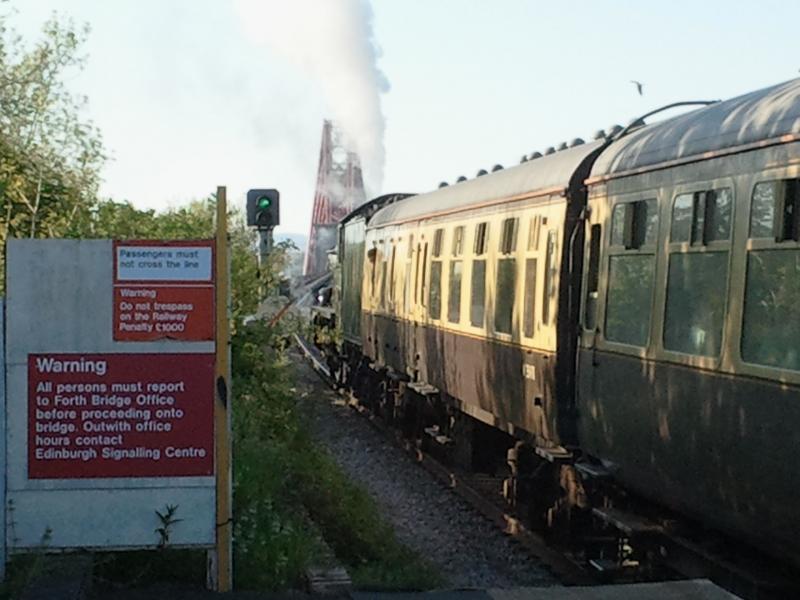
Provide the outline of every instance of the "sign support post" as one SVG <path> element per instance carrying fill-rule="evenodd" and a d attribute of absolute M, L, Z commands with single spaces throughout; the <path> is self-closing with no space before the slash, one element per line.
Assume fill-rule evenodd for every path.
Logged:
<path fill-rule="evenodd" d="M 0 464 L 3 474 L 7 474 L 7 463 L 6 446 L 4 442 L 6 435 L 6 412 L 7 408 L 6 387 L 5 321 L 5 307 L 3 298 L 0 299 L 0 423 Z M 7 556 L 6 535 L 8 528 L 8 510 L 6 510 L 6 476 L 0 480 L 0 502 L 4 508 L 2 521 L 3 525 L 2 536 L 0 540 L 0 582 L 5 581 Z"/>
<path fill-rule="evenodd" d="M 231 504 L 232 488 L 230 431 L 231 421 L 229 408 L 231 399 L 230 388 L 229 311 L 229 274 L 226 187 L 218 186 L 216 196 L 216 317 L 216 366 L 215 370 L 216 396 L 214 415 L 215 425 L 216 481 L 216 569 L 214 590 L 221 592 L 228 592 L 233 588 L 232 553 L 232 508 Z"/>

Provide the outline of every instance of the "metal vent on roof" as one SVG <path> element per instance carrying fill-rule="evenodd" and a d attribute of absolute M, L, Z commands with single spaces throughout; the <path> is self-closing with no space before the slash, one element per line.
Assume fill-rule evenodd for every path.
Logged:
<path fill-rule="evenodd" d="M 476 177 L 480 177 L 489 174 L 487 173 L 489 172 L 484 169 L 480 169 L 477 174 Z"/>
<path fill-rule="evenodd" d="M 457 178 L 456 183 L 460 183 L 466 181 L 467 181 L 467 177 L 466 177 L 462 175 Z"/>
<path fill-rule="evenodd" d="M 542 153 L 538 152 L 534 152 L 530 155 L 528 160 L 534 160 L 542 157 L 543 156 Z"/>
<path fill-rule="evenodd" d="M 492 170 L 491 170 L 493 173 L 501 170 L 504 168 L 501 164 L 495 164 L 492 168 Z"/>
<path fill-rule="evenodd" d="M 569 147 L 572 148 L 581 145 L 585 143 L 583 139 L 581 138 L 575 138 L 570 142 Z"/>
<path fill-rule="evenodd" d="M 557 148 L 558 151 L 560 151 L 564 150 L 568 148 L 568 146 L 566 142 L 561 142 Z"/>
<path fill-rule="evenodd" d="M 520 160 L 520 164 L 524 163 L 528 161 L 528 159 L 527 155 L 523 155 Z"/>
<path fill-rule="evenodd" d="M 596 131 L 593 137 L 594 140 L 598 140 L 603 139 L 607 136 L 605 130 L 601 129 Z"/>
<path fill-rule="evenodd" d="M 556 151 L 555 147 L 551 146 L 547 148 L 544 153 L 546 155 L 550 155 L 555 153 Z"/>
<path fill-rule="evenodd" d="M 622 126 L 616 124 L 607 129 L 607 135 L 608 137 L 612 137 L 618 133 L 623 130 Z"/>
<path fill-rule="evenodd" d="M 439 183 L 438 188 L 440 188 L 440 189 L 448 186 L 449 185 L 448 182 L 444 181 L 443 181 Z"/>

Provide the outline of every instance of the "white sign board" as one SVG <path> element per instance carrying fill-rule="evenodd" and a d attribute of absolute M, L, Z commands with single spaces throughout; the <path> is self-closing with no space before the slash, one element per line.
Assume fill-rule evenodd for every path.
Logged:
<path fill-rule="evenodd" d="M 177 245 L 163 246 L 126 245 L 118 244 L 116 248 L 116 267 L 117 279 L 121 281 L 187 281 L 210 282 L 212 277 L 212 249 L 207 246 L 181 246 Z"/>
<path fill-rule="evenodd" d="M 170 545 L 210 548 L 215 544 L 215 480 L 208 452 L 213 454 L 213 443 L 200 446 L 195 440 L 213 438 L 213 421 L 209 428 L 208 401 L 203 380 L 213 385 L 213 376 L 197 378 L 215 352 L 214 341 L 190 341 L 167 338 L 145 341 L 118 341 L 112 334 L 115 268 L 132 279 L 164 277 L 166 281 L 209 281 L 212 277 L 212 248 L 182 248 L 132 245 L 129 252 L 150 254 L 125 254 L 109 240 L 11 240 L 7 244 L 6 334 L 5 341 L 7 396 L 5 407 L 7 464 L 6 541 L 10 552 L 38 548 L 47 530 L 49 549 L 90 548 L 116 549 L 154 547 L 159 541 L 157 512 L 172 504 L 178 507 L 170 534 Z M 198 437 L 198 422 L 206 433 Z"/>

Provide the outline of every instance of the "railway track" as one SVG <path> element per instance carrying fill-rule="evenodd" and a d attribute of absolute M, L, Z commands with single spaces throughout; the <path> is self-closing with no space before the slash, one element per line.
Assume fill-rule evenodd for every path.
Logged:
<path fill-rule="evenodd" d="M 477 477 L 453 469 L 418 447 L 410 441 L 402 438 L 397 431 L 388 426 L 361 406 L 356 399 L 348 394 L 343 394 L 345 400 L 387 438 L 407 453 L 423 468 L 467 502 L 476 510 L 506 534 L 516 540 L 525 551 L 548 568 L 564 585 L 586 585 L 597 583 L 597 579 L 584 567 L 565 554 L 553 549 L 538 535 L 527 528 L 522 521 L 502 508 L 496 500 L 491 498 L 487 492 L 489 487 L 485 478 Z M 294 334 L 295 341 L 316 371 L 329 385 L 332 383 L 329 370 L 312 346 L 299 335 Z M 497 479 L 492 482 L 498 484 Z"/>
<path fill-rule="evenodd" d="M 618 575 L 611 574 L 601 566 L 602 561 L 587 562 L 584 558 L 576 558 L 580 553 L 565 552 L 555 548 L 512 513 L 498 491 L 502 486 L 499 478 L 462 472 L 440 460 L 430 452 L 426 452 L 415 443 L 402 437 L 399 432 L 371 413 L 353 395 L 340 393 L 346 402 L 357 411 L 388 439 L 407 453 L 422 467 L 466 501 L 478 512 L 518 542 L 526 552 L 544 565 L 565 585 L 588 585 L 608 583 Z M 692 578 L 705 577 L 747 600 L 773 600 L 800 597 L 800 578 L 763 556 L 734 551 L 722 542 L 693 539 L 684 528 L 664 529 L 659 527 L 661 563 L 664 574 L 669 578 Z M 311 344 L 300 336 L 294 335 L 296 343 L 325 382 L 333 387 L 331 375 L 322 358 Z M 624 531 L 628 523 L 610 523 Z M 629 570 L 621 573 L 630 580 L 632 574 Z M 610 522 L 616 519 L 605 514 L 604 518 Z"/>

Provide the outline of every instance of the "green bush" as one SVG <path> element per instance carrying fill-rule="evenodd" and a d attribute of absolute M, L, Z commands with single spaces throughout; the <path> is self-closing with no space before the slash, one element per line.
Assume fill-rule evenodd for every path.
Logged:
<path fill-rule="evenodd" d="M 307 526 L 302 511 L 298 511 L 299 492 L 293 482 L 297 451 L 302 443 L 299 425 L 294 412 L 289 369 L 282 353 L 271 349 L 271 345 L 277 338 L 278 330 L 269 331 L 263 322 L 256 322 L 246 327 L 238 326 L 232 340 L 232 365 L 234 392 L 233 418 L 234 520 L 235 580 L 239 588 L 278 589 L 300 585 L 305 570 L 322 552 L 313 530 Z"/>
<path fill-rule="evenodd" d="M 276 589 L 299 584 L 306 568 L 325 561 L 325 555 L 317 540 L 317 528 L 338 559 L 344 563 L 358 587 L 394 589 L 425 589 L 438 585 L 441 580 L 430 566 L 398 542 L 391 527 L 381 516 L 379 508 L 368 494 L 349 480 L 329 455 L 312 441 L 293 387 L 292 373 L 282 341 L 287 333 L 279 328 L 271 331 L 260 322 L 239 330 L 234 335 L 232 356 L 235 402 L 233 413 L 234 443 L 234 466 L 235 560 L 237 586 Z M 309 527 L 307 516 L 313 520 L 315 527 Z"/>

